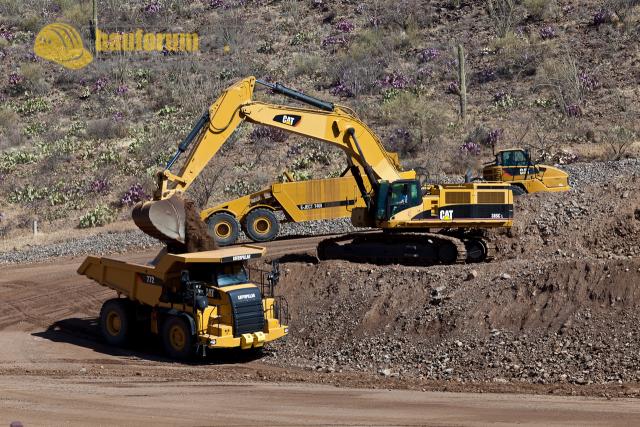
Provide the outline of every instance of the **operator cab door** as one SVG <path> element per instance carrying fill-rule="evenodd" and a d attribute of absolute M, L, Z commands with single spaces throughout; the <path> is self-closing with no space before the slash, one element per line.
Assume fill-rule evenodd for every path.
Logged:
<path fill-rule="evenodd" d="M 501 167 L 502 171 L 502 181 L 521 181 L 527 179 L 537 178 L 540 170 L 534 165 L 531 164 L 529 153 L 523 150 L 511 150 L 501 152 L 496 155 L 496 165 Z"/>
<path fill-rule="evenodd" d="M 377 211 L 377 219 L 383 221 L 387 221 L 399 212 L 422 204 L 420 184 L 418 180 L 399 180 L 392 183 L 379 187 L 381 192 L 380 196 L 384 196 L 384 200 L 378 200 Z"/>

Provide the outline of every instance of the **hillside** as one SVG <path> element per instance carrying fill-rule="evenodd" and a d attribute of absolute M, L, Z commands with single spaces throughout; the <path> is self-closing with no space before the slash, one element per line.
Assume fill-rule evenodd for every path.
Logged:
<path fill-rule="evenodd" d="M 0 64 L 4 76 L 0 81 L 0 238 L 7 240 L 28 234 L 35 218 L 43 232 L 93 226 L 129 218 L 129 206 L 153 192 L 155 172 L 162 167 L 205 108 L 234 80 L 250 75 L 282 83 L 321 98 L 349 106 L 380 135 L 388 150 L 398 151 L 406 167 L 422 167 L 434 182 L 479 166 L 491 156 L 491 147 L 525 146 L 550 163 L 615 159 L 639 155 L 640 74 L 639 9 L 634 0 L 581 1 L 540 0 L 500 1 L 328 1 L 163 0 L 99 2 L 99 27 L 109 31 L 198 32 L 200 50 L 198 54 L 166 52 L 102 53 L 84 69 L 72 71 L 33 55 L 34 37 L 45 24 L 62 21 L 80 29 L 87 46 L 91 1 L 0 0 Z M 344 155 L 313 141 L 247 126 L 239 130 L 194 186 L 191 195 L 201 206 L 238 196 L 275 180 L 285 170 L 293 171 L 298 179 L 334 176 L 344 169 Z M 466 121 L 458 118 L 458 65 L 455 47 L 460 44 L 465 48 L 468 103 Z M 255 96 L 284 103 L 289 101 L 261 90 Z"/>

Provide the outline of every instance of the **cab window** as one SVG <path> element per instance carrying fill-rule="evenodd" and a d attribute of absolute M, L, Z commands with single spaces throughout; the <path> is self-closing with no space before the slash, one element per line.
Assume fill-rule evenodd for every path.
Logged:
<path fill-rule="evenodd" d="M 497 159 L 497 164 L 503 166 L 507 167 L 514 166 L 528 166 L 528 160 L 525 152 L 519 150 L 517 151 L 510 151 L 504 152 L 499 155 Z"/>
<path fill-rule="evenodd" d="M 389 206 L 389 218 L 399 212 L 408 208 L 419 205 L 421 200 L 420 199 L 419 187 L 417 181 L 415 182 L 404 182 L 392 184 L 390 191 Z"/>
<path fill-rule="evenodd" d="M 229 264 L 222 264 L 216 266 L 216 276 L 217 286 L 220 287 L 246 283 L 248 282 L 248 278 L 246 270 L 242 264 L 236 263 Z"/>

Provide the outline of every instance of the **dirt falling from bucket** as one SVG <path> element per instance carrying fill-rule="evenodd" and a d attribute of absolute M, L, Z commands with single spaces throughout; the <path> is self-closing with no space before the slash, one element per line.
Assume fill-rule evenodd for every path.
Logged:
<path fill-rule="evenodd" d="M 195 207 L 195 203 L 191 200 L 184 198 L 185 220 L 185 244 L 175 243 L 168 248 L 168 251 L 174 253 L 187 253 L 198 252 L 217 249 L 217 246 L 214 240 L 209 234 L 206 224 L 202 221 L 199 214 L 199 210 Z"/>

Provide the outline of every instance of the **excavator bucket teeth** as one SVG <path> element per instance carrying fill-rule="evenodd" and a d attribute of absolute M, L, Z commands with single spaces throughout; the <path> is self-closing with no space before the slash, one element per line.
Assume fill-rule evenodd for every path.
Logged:
<path fill-rule="evenodd" d="M 177 243 L 185 244 L 185 208 L 183 200 L 178 196 L 175 195 L 165 200 L 151 201 L 138 203 L 133 209 L 132 216 L 135 223 L 143 232 L 169 245 Z"/>

